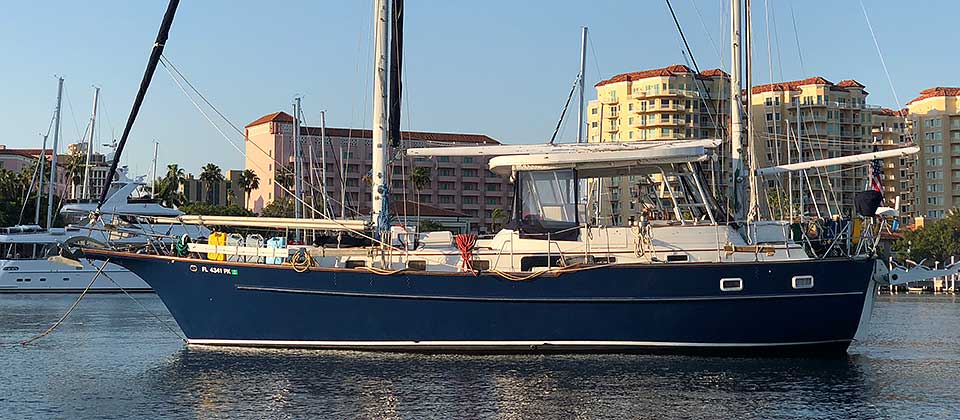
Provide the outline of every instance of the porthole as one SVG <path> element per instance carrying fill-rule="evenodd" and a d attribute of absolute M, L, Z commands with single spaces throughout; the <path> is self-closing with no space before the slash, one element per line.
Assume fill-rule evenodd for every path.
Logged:
<path fill-rule="evenodd" d="M 726 292 L 730 292 L 739 291 L 743 290 L 743 280 L 740 278 L 724 278 L 720 280 L 720 290 Z"/>
<path fill-rule="evenodd" d="M 792 277 L 792 287 L 795 289 L 808 289 L 814 287 L 814 277 L 810 275 L 803 275 L 801 276 L 796 276 Z"/>

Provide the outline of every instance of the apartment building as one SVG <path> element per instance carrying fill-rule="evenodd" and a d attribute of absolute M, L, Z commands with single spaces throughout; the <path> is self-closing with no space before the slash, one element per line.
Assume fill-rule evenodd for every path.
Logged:
<path fill-rule="evenodd" d="M 910 224 L 919 215 L 915 201 L 915 192 L 917 160 L 917 155 L 905 156 L 885 159 L 883 163 L 883 174 L 882 179 L 884 196 L 888 198 L 888 205 L 894 205 L 898 196 L 900 199 L 900 219 L 903 224 Z M 909 123 L 907 109 L 893 110 L 886 107 L 873 111 L 872 135 L 879 144 L 879 148 L 883 150 L 907 147 L 913 143 L 913 138 L 910 134 L 912 124 Z"/>
<path fill-rule="evenodd" d="M 852 155 L 871 151 L 873 147 L 873 115 L 880 108 L 866 103 L 868 93 L 863 85 L 854 80 L 843 80 L 836 84 L 822 77 L 812 77 L 807 79 L 754 86 L 752 90 L 752 104 L 751 115 L 757 162 L 759 167 Z M 787 198 L 791 192 L 795 209 L 802 205 L 802 212 L 809 215 L 827 217 L 838 214 L 846 215 L 853 214 L 854 197 L 857 192 L 863 191 L 868 180 L 869 166 L 860 163 L 809 170 L 792 176 L 792 188 L 784 178 L 764 180 L 760 197 L 770 197 L 774 194 Z"/>
<path fill-rule="evenodd" d="M 86 162 L 90 168 L 89 177 L 88 197 L 83 197 L 83 182 L 70 185 L 70 189 L 69 198 L 76 199 L 98 198 L 107 184 L 107 175 L 112 162 L 108 160 L 108 156 L 94 151 L 90 155 L 90 162 Z M 80 157 L 85 160 L 86 159 L 88 142 L 81 142 L 68 145 L 68 154 L 71 158 Z"/>
<path fill-rule="evenodd" d="M 709 70 L 698 73 L 686 66 L 677 64 L 662 68 L 619 74 L 595 84 L 598 99 L 589 102 L 587 114 L 588 134 L 587 140 L 592 143 L 713 138 L 725 138 L 723 127 L 729 127 L 729 75 L 718 69 Z M 638 196 L 643 188 L 633 176 L 606 180 L 601 188 L 601 205 L 598 223 L 614 225 L 628 225 L 639 212 Z M 723 166 L 708 164 L 708 181 L 722 191 L 724 187 Z M 723 162 L 727 152 L 721 150 L 719 162 Z"/>
<path fill-rule="evenodd" d="M 395 158 L 388 164 L 389 184 L 392 202 L 417 202 L 438 208 L 468 215 L 470 225 L 478 232 L 491 232 L 507 220 L 494 220 L 494 211 L 499 208 L 507 214 L 512 207 L 514 190 L 509 180 L 488 171 L 487 158 L 471 157 Z M 321 209 L 322 191 L 326 191 L 330 213 L 340 217 L 342 203 L 346 218 L 361 215 L 368 211 L 371 192 L 369 177 L 372 167 L 372 131 L 367 129 L 327 128 L 301 126 L 300 132 L 305 162 L 304 181 L 305 201 L 318 200 L 315 208 Z M 246 169 L 253 169 L 260 177 L 260 187 L 251 192 L 248 208 L 256 213 L 276 198 L 289 196 L 277 181 L 278 175 L 290 174 L 294 160 L 293 117 L 285 112 L 276 112 L 257 119 L 246 126 Z M 496 145 L 501 143 L 485 135 L 472 134 L 416 132 L 403 131 L 401 135 L 402 148 L 425 147 Z M 429 182 L 419 192 L 408 179 L 415 168 L 425 168 L 429 175 Z M 326 145 L 322 141 L 322 134 L 326 136 Z"/>
<path fill-rule="evenodd" d="M 245 200 L 245 192 L 239 183 L 243 170 L 228 170 L 223 173 L 225 180 L 208 185 L 197 176 L 189 172 L 180 185 L 179 189 L 188 203 L 198 203 L 200 202 L 218 206 L 235 205 L 244 206 Z"/>
<path fill-rule="evenodd" d="M 960 207 L 960 88 L 950 87 L 935 87 L 921 91 L 919 95 L 907 103 L 908 117 L 911 121 L 914 139 L 921 150 L 917 159 L 915 173 L 916 179 L 913 200 L 917 215 L 935 219 L 943 218 L 949 209 Z"/>

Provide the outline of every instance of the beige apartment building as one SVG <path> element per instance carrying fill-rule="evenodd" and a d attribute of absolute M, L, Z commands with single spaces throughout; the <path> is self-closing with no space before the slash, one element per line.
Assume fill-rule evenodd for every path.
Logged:
<path fill-rule="evenodd" d="M 751 115 L 758 162 L 760 167 L 845 156 L 872 151 L 873 146 L 873 114 L 881 108 L 866 103 L 868 93 L 863 85 L 854 80 L 843 80 L 836 84 L 822 77 L 812 77 L 807 79 L 754 86 L 752 90 L 753 104 Z M 777 193 L 783 197 L 789 197 L 788 192 L 792 191 L 794 208 L 801 206 L 806 215 L 824 217 L 853 214 L 855 194 L 865 189 L 870 171 L 868 165 L 859 163 L 814 169 L 792 176 L 793 188 L 788 187 L 786 178 L 765 180 L 761 197 Z"/>
<path fill-rule="evenodd" d="M 489 171 L 486 157 L 393 158 L 389 163 L 388 173 L 392 203 L 416 202 L 457 214 L 466 214 L 475 232 L 492 232 L 508 220 L 494 220 L 494 211 L 500 209 L 509 216 L 515 190 L 509 180 Z M 371 191 L 368 177 L 372 167 L 372 131 L 367 129 L 325 128 L 326 146 L 321 141 L 321 128 L 302 126 L 301 134 L 305 164 L 303 185 L 305 201 L 317 197 L 316 209 L 320 209 L 321 188 L 326 188 L 330 212 L 338 217 L 341 210 L 341 190 L 346 217 L 368 214 Z M 291 173 L 277 164 L 291 168 L 294 161 L 293 117 L 285 112 L 276 112 L 257 119 L 246 126 L 247 143 L 245 168 L 254 170 L 260 178 L 260 188 L 251 192 L 248 208 L 256 213 L 276 198 L 289 196 L 276 181 L 278 173 Z M 421 147 L 497 145 L 501 143 L 485 135 L 405 131 L 401 133 L 402 148 Z M 414 168 L 427 168 L 430 180 L 419 192 L 408 179 Z M 312 174 L 309 168 L 311 157 L 314 163 Z M 416 206 L 406 206 L 408 212 Z"/>
<path fill-rule="evenodd" d="M 883 174 L 882 179 L 884 196 L 891 202 L 895 203 L 896 197 L 900 196 L 900 221 L 905 224 L 912 224 L 915 218 L 920 215 L 917 210 L 915 194 L 917 155 L 886 159 L 883 163 Z M 906 110 L 894 110 L 886 108 L 882 108 L 873 112 L 873 117 L 872 131 L 874 139 L 879 142 L 881 150 L 893 149 L 910 146 L 913 142 L 913 138 L 910 134 L 912 125 L 907 118 L 908 114 Z"/>
<path fill-rule="evenodd" d="M 729 127 L 729 75 L 718 69 L 709 70 L 698 73 L 686 66 L 677 64 L 662 68 L 619 74 L 595 84 L 598 99 L 589 102 L 587 111 L 588 141 L 592 143 L 713 138 L 725 137 L 722 127 Z M 628 225 L 639 212 L 638 196 L 647 188 L 637 183 L 644 181 L 631 177 L 607 179 L 601 189 L 601 209 L 599 224 Z M 721 165 L 708 165 L 708 182 L 722 192 L 724 186 Z"/>
<path fill-rule="evenodd" d="M 960 88 L 942 87 L 935 87 L 921 91 L 920 95 L 907 103 L 907 110 L 916 143 L 921 148 L 916 164 L 913 203 L 916 208 L 916 215 L 934 219 L 943 218 L 949 209 L 960 207 Z"/>

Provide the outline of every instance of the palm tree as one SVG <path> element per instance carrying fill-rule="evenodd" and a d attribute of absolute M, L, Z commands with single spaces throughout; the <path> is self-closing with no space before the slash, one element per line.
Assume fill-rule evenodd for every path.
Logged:
<path fill-rule="evenodd" d="M 491 216 L 494 226 L 494 230 L 498 230 L 502 223 L 501 221 L 505 220 L 507 216 L 505 211 L 501 208 L 493 209 Z"/>
<path fill-rule="evenodd" d="M 294 169 L 292 164 L 288 164 L 282 167 L 278 167 L 278 170 L 275 175 L 275 181 L 289 191 L 294 186 L 295 182 Z"/>
<path fill-rule="evenodd" d="M 245 194 L 245 207 L 249 207 L 249 198 L 252 190 L 259 188 L 259 183 L 260 179 L 253 169 L 245 169 L 241 174 L 239 180 L 239 185 L 243 190 Z"/>
<path fill-rule="evenodd" d="M 221 170 L 216 164 L 208 163 L 201 168 L 200 180 L 202 181 L 205 187 L 208 203 L 212 204 L 214 203 L 213 190 L 214 185 L 225 180 Z"/>
<path fill-rule="evenodd" d="M 420 223 L 420 198 L 419 196 L 422 189 L 431 183 L 431 170 L 427 167 L 415 167 L 411 172 L 409 176 L 409 180 L 414 187 L 416 192 L 417 214 L 417 222 L 418 228 Z M 404 204 L 404 208 L 406 208 L 406 204 Z"/>
<path fill-rule="evenodd" d="M 153 195 L 160 200 L 163 205 L 170 207 L 176 207 L 184 204 L 186 200 L 180 191 L 180 187 L 183 183 L 185 179 L 185 171 L 176 164 L 167 164 L 167 172 L 165 176 L 157 180 L 156 191 Z"/>
<path fill-rule="evenodd" d="M 70 186 L 71 186 L 70 190 L 73 191 L 76 196 L 76 187 L 83 183 L 83 175 L 86 164 L 86 156 L 78 153 L 70 156 L 67 162 L 67 168 L 69 176 Z"/>

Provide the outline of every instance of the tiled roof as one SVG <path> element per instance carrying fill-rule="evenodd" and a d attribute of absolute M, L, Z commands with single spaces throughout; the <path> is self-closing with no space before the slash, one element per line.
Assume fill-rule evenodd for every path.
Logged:
<path fill-rule="evenodd" d="M 906 108 L 898 111 L 887 108 L 882 108 L 878 110 L 877 109 L 876 113 L 887 116 L 898 116 L 902 117 L 907 115 L 908 111 Z"/>
<path fill-rule="evenodd" d="M 834 84 L 825 78 L 818 76 L 800 80 L 753 86 L 752 93 L 755 94 L 774 91 L 800 91 L 799 86 L 812 85 L 823 85 L 834 86 Z"/>
<path fill-rule="evenodd" d="M 444 133 L 428 132 L 401 131 L 401 140 L 406 141 L 421 141 L 478 144 L 488 144 L 493 145 L 500 144 L 500 142 L 486 135 L 478 134 Z M 326 136 L 363 139 L 372 138 L 372 130 L 368 129 L 334 128 L 329 126 L 325 131 Z M 245 127 L 250 127 L 271 122 L 293 123 L 293 117 L 285 112 L 276 112 L 259 118 Z M 321 135 L 321 127 L 312 127 L 304 126 L 301 131 L 305 135 Z"/>
<path fill-rule="evenodd" d="M 836 85 L 838 86 L 846 88 L 852 87 L 857 88 L 864 88 L 865 86 L 855 80 L 851 79 L 846 79 L 848 80 L 842 80 Z"/>
<path fill-rule="evenodd" d="M 685 65 L 676 64 L 667 67 L 634 72 L 615 75 L 609 79 L 601 81 L 594 86 L 598 87 L 609 84 L 627 81 L 633 81 L 651 77 L 666 76 L 674 76 L 685 73 L 694 73 L 694 71 Z"/>
<path fill-rule="evenodd" d="M 723 77 L 728 78 L 729 74 L 718 68 L 719 69 L 715 69 L 705 70 L 700 73 L 700 76 L 705 77 Z"/>
<path fill-rule="evenodd" d="M 919 96 L 913 99 L 907 103 L 908 105 L 914 102 L 930 98 L 937 97 L 960 96 L 960 88 L 952 87 L 935 87 L 921 91 Z"/>
<path fill-rule="evenodd" d="M 269 122 L 276 122 L 293 123 L 293 118 L 291 115 L 281 111 L 269 114 L 259 118 L 248 124 L 244 127 L 249 127 L 258 125 L 263 124 Z"/>
<path fill-rule="evenodd" d="M 26 157 L 31 158 L 36 158 L 41 153 L 41 149 L 0 149 L 0 155 L 17 155 Z M 45 152 L 45 156 L 52 156 L 52 151 L 48 148 Z"/>

